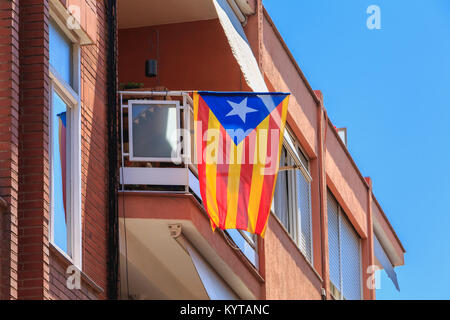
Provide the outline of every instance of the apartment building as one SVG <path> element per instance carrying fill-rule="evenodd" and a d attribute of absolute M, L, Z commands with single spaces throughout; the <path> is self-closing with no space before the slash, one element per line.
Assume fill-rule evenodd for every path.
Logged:
<path fill-rule="evenodd" d="M 148 0 L 106 1 L 14 0 L 1 2 L 0 31 L 0 147 L 1 299 L 376 299 L 372 273 L 377 268 L 384 269 L 398 287 L 394 267 L 404 264 L 404 249 L 372 191 L 371 180 L 361 174 L 346 147 L 346 131 L 336 129 L 327 115 L 322 93 L 312 89 L 264 8 L 261 0 Z M 194 154 L 192 103 L 192 90 L 225 91 L 278 91 L 291 93 L 280 166 L 287 169 L 279 172 L 270 216 L 264 238 L 236 230 L 213 231 L 201 201 Z"/>

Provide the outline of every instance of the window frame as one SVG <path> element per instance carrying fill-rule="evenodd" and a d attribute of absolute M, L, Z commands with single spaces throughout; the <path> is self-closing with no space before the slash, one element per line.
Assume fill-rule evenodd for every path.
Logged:
<path fill-rule="evenodd" d="M 256 234 L 251 234 L 247 235 L 244 230 L 236 229 L 227 229 L 229 230 L 224 230 L 225 232 L 231 239 L 235 244 L 250 263 L 258 270 L 259 270 L 259 261 L 258 240 Z M 242 247 L 235 241 L 234 236 L 240 237 L 243 239 L 244 243 L 248 245 L 250 250 L 254 251 L 254 255 L 255 261 L 252 260 L 248 255 L 245 249 L 245 248 Z"/>
<path fill-rule="evenodd" d="M 284 137 L 283 145 L 294 160 L 295 164 L 302 173 L 307 181 L 311 184 L 312 178 L 309 169 L 309 162 L 310 160 L 299 143 L 294 137 L 290 129 L 286 125 Z M 300 154 L 297 152 L 301 152 L 303 156 L 308 162 L 308 167 L 306 167 L 302 160 Z"/>
<path fill-rule="evenodd" d="M 293 227 L 292 220 L 292 209 L 294 205 L 292 201 L 292 188 L 288 187 L 292 185 L 291 180 L 292 176 L 292 172 L 288 170 L 284 171 L 278 171 L 275 188 L 274 195 L 271 206 L 271 210 L 274 214 L 277 219 L 286 231 L 295 242 L 295 230 L 289 230 Z M 283 219 L 277 212 L 276 204 L 275 204 L 279 186 L 283 188 L 287 195 L 287 199 L 286 203 L 287 207 L 287 215 L 286 219 L 287 225 L 284 224 Z M 285 146 L 283 145 L 281 149 L 279 164 L 281 163 L 281 160 L 284 156 L 284 161 L 283 165 L 287 167 L 293 162 L 290 159 L 291 155 L 287 151 Z M 286 174 L 285 180 L 282 186 L 277 183 L 279 183 L 280 173 Z"/>
<path fill-rule="evenodd" d="M 180 148 L 179 143 L 181 140 L 181 134 L 180 136 L 181 128 L 181 109 L 186 110 L 186 106 L 181 106 L 179 100 L 150 100 L 152 99 L 139 100 L 133 99 L 135 100 L 128 100 L 128 140 L 129 146 L 128 148 L 129 152 L 128 156 L 130 161 L 137 162 L 168 162 L 181 163 L 183 155 Z M 167 105 L 167 108 L 175 108 L 176 112 L 176 127 L 179 131 L 177 134 L 177 144 L 176 157 L 146 157 L 134 156 L 133 135 L 133 106 L 146 105 Z M 190 151 L 191 150 L 186 150 L 185 153 Z"/>
<path fill-rule="evenodd" d="M 288 199 L 287 203 L 288 207 L 288 222 L 289 226 L 285 226 L 277 214 L 275 208 L 275 200 L 273 201 L 271 210 L 290 236 L 309 263 L 313 266 L 314 260 L 312 219 L 311 196 L 311 184 L 312 178 L 309 171 L 310 160 L 306 155 L 298 141 L 292 136 L 290 129 L 286 127 L 283 141 L 282 152 L 286 151 L 287 160 L 286 162 L 288 167 L 292 166 L 296 170 L 286 170 L 287 175 Z M 310 219 L 309 232 L 310 230 L 310 249 L 311 255 L 310 259 L 301 247 L 301 232 L 302 228 L 298 210 L 299 210 L 298 196 L 299 188 L 297 184 L 297 169 L 309 185 L 308 203 Z M 298 152 L 301 152 L 303 156 L 308 162 L 306 166 L 301 159 L 301 157 Z"/>
<path fill-rule="evenodd" d="M 297 147 L 307 162 L 306 165 L 300 160 L 302 162 L 303 166 L 307 171 L 306 172 L 308 175 L 305 174 L 303 170 L 295 170 L 295 198 L 297 210 L 299 210 L 298 195 L 299 190 L 298 179 L 297 175 L 300 174 L 302 175 L 308 185 L 308 195 L 309 221 L 310 221 L 309 226 L 310 241 L 309 248 L 311 255 L 311 260 L 307 259 L 312 265 L 314 262 L 313 235 L 312 218 L 313 220 L 312 213 L 311 188 L 311 183 L 312 179 L 310 175 L 310 159 L 306 156 L 298 142 L 295 143 Z M 300 247 L 300 235 L 302 228 L 302 222 L 297 212 L 297 218 L 300 222 L 298 224 L 299 234 L 297 235 L 299 244 Z M 306 253 L 305 254 L 306 257 Z"/>
<path fill-rule="evenodd" d="M 52 118 L 53 106 L 53 92 L 55 92 L 68 107 L 67 113 L 68 117 L 69 129 L 67 133 L 69 138 L 69 153 L 67 157 L 68 165 L 66 165 L 69 170 L 68 172 L 66 186 L 66 200 L 69 204 L 68 209 L 70 213 L 70 230 L 67 231 L 70 237 L 70 243 L 68 243 L 68 250 L 71 254 L 67 253 L 56 244 L 54 240 L 54 209 L 52 168 L 53 156 L 53 139 L 49 137 L 49 164 L 50 186 L 50 221 L 49 225 L 50 241 L 53 246 L 66 258 L 74 264 L 80 271 L 82 267 L 82 229 L 81 206 L 81 100 L 80 96 L 81 78 L 81 54 L 80 41 L 65 25 L 58 17 L 56 13 L 50 10 L 50 15 L 49 24 L 53 24 L 55 28 L 69 39 L 71 43 L 72 65 L 72 86 L 68 83 L 60 76 L 55 68 L 49 62 L 49 78 L 50 82 L 49 99 L 49 136 L 51 136 L 54 125 Z"/>

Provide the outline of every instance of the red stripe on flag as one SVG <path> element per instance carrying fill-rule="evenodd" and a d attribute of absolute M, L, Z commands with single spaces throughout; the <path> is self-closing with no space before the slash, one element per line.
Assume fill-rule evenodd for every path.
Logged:
<path fill-rule="evenodd" d="M 249 214 L 248 209 L 250 194 L 252 180 L 253 168 L 253 159 L 255 152 L 256 134 L 256 130 L 253 130 L 249 135 L 242 143 L 245 143 L 241 168 L 240 177 L 239 193 L 238 202 L 238 210 L 236 220 L 236 228 L 247 231 L 248 227 L 248 216 Z"/>
<path fill-rule="evenodd" d="M 220 126 L 220 133 L 219 148 L 215 151 L 218 152 L 218 158 L 216 180 L 216 197 L 218 205 L 218 211 L 220 224 L 219 227 L 223 229 L 225 228 L 226 219 L 227 213 L 227 193 L 228 179 L 229 165 L 228 161 L 230 147 L 234 147 L 231 144 L 232 142 L 229 136 L 223 127 L 224 126 Z"/>
<path fill-rule="evenodd" d="M 261 234 L 267 221 L 271 206 L 274 187 L 276 176 L 275 174 L 265 174 L 261 195 L 261 199 L 263 199 L 260 204 L 256 226 L 255 231 L 256 234 Z M 271 129 L 276 129 L 280 130 L 279 122 L 274 119 L 280 119 L 282 113 L 283 103 L 280 104 L 272 113 L 269 120 L 269 127 L 267 149 L 267 157 L 270 154 L 271 159 L 275 157 L 272 154 L 272 144 L 278 146 L 279 142 L 279 135 L 272 141 Z M 279 157 L 278 152 L 280 150 L 276 149 L 277 156 L 274 161 L 277 161 Z M 266 165 L 270 166 L 270 162 Z M 267 173 L 267 166 L 266 171 Z"/>
<path fill-rule="evenodd" d="M 196 141 L 196 143 L 201 142 L 201 148 L 197 148 L 197 159 L 198 165 L 197 164 L 199 184 L 200 186 L 201 195 L 206 212 L 208 212 L 208 206 L 206 194 L 206 190 L 204 186 L 206 186 L 206 170 L 205 159 L 203 159 L 203 150 L 206 150 L 207 141 L 204 138 L 206 133 L 208 129 L 209 117 L 209 108 L 206 103 L 201 96 L 199 96 L 198 107 L 198 119 L 193 119 L 200 122 L 197 123 L 202 125 L 201 130 L 199 130 L 200 137 L 196 137 L 202 141 Z"/>

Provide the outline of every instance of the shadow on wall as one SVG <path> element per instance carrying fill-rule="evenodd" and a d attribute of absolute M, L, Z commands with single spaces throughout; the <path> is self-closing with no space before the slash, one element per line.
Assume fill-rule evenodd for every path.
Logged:
<path fill-rule="evenodd" d="M 81 46 L 81 142 L 82 202 L 81 209 L 82 215 L 83 267 L 86 274 L 97 282 L 104 290 L 100 297 L 106 298 L 107 274 L 107 230 L 108 202 L 108 137 L 107 114 L 107 60 L 106 62 L 108 43 L 108 28 L 107 24 L 97 24 L 97 37 L 95 45 Z M 103 2 L 96 2 L 98 20 L 106 21 L 106 14 Z"/>
<path fill-rule="evenodd" d="M 119 39 L 119 83 L 135 82 L 143 83 L 145 88 L 151 88 L 161 85 L 171 90 L 200 90 L 223 91 L 251 91 L 242 75 L 240 68 L 233 55 L 227 39 L 218 19 L 126 29 L 119 29 L 118 35 Z M 158 67 L 159 77 L 151 78 L 145 77 L 145 60 L 150 59 L 155 59 L 159 56 Z M 155 51 L 156 39 L 156 31 L 159 35 L 159 54 Z"/>

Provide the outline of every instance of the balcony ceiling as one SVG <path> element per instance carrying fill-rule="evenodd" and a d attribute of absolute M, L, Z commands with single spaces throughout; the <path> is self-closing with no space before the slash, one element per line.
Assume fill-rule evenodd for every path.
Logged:
<path fill-rule="evenodd" d="M 157 25 L 203 20 L 207 20 L 217 18 L 217 14 L 212 1 L 208 0 L 119 0 L 117 5 L 118 23 L 120 29 Z"/>
<path fill-rule="evenodd" d="M 128 279 L 128 287 L 126 281 L 123 281 L 121 286 L 122 296 L 125 300 L 128 294 L 134 299 L 209 299 L 195 268 L 189 256 L 170 235 L 168 227 L 174 221 L 141 219 L 126 219 L 127 237 L 126 247 L 122 235 L 121 242 L 121 279 Z M 121 218 L 121 231 L 125 227 Z"/>

